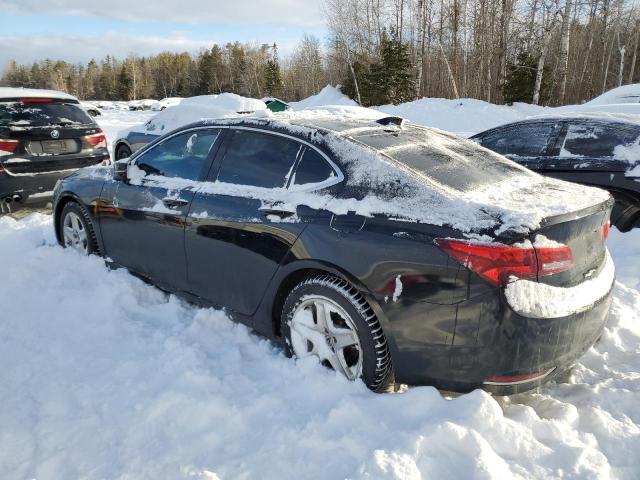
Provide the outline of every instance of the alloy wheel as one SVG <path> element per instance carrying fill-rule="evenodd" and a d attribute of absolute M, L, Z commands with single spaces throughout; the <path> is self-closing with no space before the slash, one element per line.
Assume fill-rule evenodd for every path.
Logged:
<path fill-rule="evenodd" d="M 292 348 L 296 357 L 301 358 L 312 356 L 317 356 L 324 365 L 333 369 L 352 381 L 358 379 L 362 373 L 362 349 L 354 322 L 342 307 L 332 300 L 321 296 L 305 296 L 295 310 L 291 318 L 290 324 Z"/>
<path fill-rule="evenodd" d="M 73 248 L 84 254 L 88 254 L 89 244 L 87 233 L 83 223 L 78 215 L 74 212 L 69 212 L 64 216 L 63 227 L 63 237 L 65 246 L 68 247 Z"/>

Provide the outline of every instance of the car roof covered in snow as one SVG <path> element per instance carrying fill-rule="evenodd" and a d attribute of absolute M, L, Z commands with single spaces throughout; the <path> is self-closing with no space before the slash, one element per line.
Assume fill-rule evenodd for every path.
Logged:
<path fill-rule="evenodd" d="M 75 102 L 79 102 L 77 98 L 64 92 L 52 90 L 5 87 L 0 87 L 0 99 L 29 98 L 51 98 L 67 100 L 71 100 Z"/>

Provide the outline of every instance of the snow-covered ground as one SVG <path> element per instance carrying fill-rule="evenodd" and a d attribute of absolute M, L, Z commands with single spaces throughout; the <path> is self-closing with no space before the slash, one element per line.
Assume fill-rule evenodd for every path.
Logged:
<path fill-rule="evenodd" d="M 0 261 L 6 284 L 0 291 L 2 318 L 0 325 L 0 479 L 113 479 L 360 478 L 364 479 L 417 478 L 640 478 L 640 231 L 622 235 L 613 230 L 609 243 L 619 273 L 611 316 L 601 341 L 582 358 L 570 376 L 535 393 L 497 399 L 479 390 L 450 400 L 431 387 L 414 388 L 397 395 L 375 395 L 357 383 L 351 384 L 310 360 L 293 362 L 267 342 L 228 320 L 222 312 L 196 308 L 143 283 L 122 270 L 110 271 L 98 257 L 84 257 L 55 245 L 50 216 L 37 212 L 19 220 L 0 218 Z M 112 142 L 114 131 L 148 119 L 149 112 L 107 111 L 98 119 Z"/>

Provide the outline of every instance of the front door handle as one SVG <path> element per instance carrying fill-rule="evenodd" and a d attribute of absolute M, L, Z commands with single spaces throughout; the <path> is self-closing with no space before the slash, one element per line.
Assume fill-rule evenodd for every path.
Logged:
<path fill-rule="evenodd" d="M 175 209 L 183 207 L 190 203 L 188 202 L 190 201 L 178 198 L 164 198 L 162 201 L 164 205 L 168 208 Z"/>

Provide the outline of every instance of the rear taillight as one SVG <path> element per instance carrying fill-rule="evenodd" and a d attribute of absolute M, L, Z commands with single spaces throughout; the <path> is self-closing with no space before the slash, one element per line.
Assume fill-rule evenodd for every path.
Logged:
<path fill-rule="evenodd" d="M 14 152 L 19 144 L 19 140 L 7 139 L 0 139 L 0 151 L 6 154 L 10 154 Z"/>
<path fill-rule="evenodd" d="M 106 137 L 101 130 L 100 133 L 92 134 L 93 135 L 84 136 L 83 138 L 89 148 L 107 148 L 107 141 Z"/>
<path fill-rule="evenodd" d="M 502 286 L 516 279 L 534 278 L 553 274 L 571 269 L 573 265 L 573 259 L 571 249 L 566 245 L 538 248 L 513 246 L 501 244 L 491 244 L 452 239 L 435 239 L 436 245 L 463 265 L 484 278 L 494 285 Z"/>
<path fill-rule="evenodd" d="M 608 238 L 610 231 L 610 223 L 608 220 L 603 226 L 601 232 L 602 239 L 605 240 Z"/>

